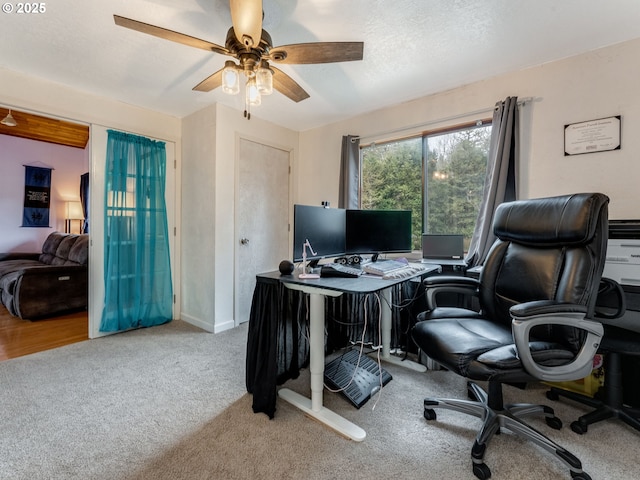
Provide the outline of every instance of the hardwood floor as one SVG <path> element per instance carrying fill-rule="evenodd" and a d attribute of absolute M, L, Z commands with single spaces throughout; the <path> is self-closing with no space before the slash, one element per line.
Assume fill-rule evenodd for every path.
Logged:
<path fill-rule="evenodd" d="M 24 320 L 10 315 L 4 306 L 0 305 L 0 361 L 18 357 L 82 341 L 88 340 L 88 315 L 86 311 L 78 312 L 53 318 L 34 321 Z"/>

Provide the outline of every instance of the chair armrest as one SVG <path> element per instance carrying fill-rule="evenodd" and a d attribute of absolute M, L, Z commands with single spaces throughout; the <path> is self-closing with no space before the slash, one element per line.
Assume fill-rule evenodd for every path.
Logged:
<path fill-rule="evenodd" d="M 612 319 L 616 319 L 622 317 L 626 311 L 626 302 L 625 293 L 621 285 L 616 281 L 602 276 L 596 304 L 594 316 L 597 318 Z M 614 299 L 614 306 L 611 306 L 609 300 L 612 295 Z"/>
<path fill-rule="evenodd" d="M 479 280 L 471 277 L 455 276 L 432 276 L 424 279 L 423 282 L 425 289 L 427 305 L 430 310 L 437 308 L 436 296 L 441 293 L 456 293 L 476 297 L 478 294 Z"/>
<path fill-rule="evenodd" d="M 562 303 L 551 300 L 541 300 L 539 301 L 534 301 L 518 304 L 511 307 L 510 312 L 513 317 L 523 320 L 533 317 L 558 313 L 567 314 L 575 314 L 581 318 L 585 317 L 588 311 L 587 307 L 583 305 L 568 303 Z"/>
<path fill-rule="evenodd" d="M 537 301 L 516 305 L 510 309 L 512 317 L 512 330 L 518 356 L 527 372 L 533 376 L 542 380 L 555 382 L 580 379 L 589 375 L 593 368 L 593 359 L 598 350 L 604 330 L 600 322 L 585 319 L 587 311 L 586 306 L 564 303 L 558 303 L 551 301 Z M 570 363 L 553 367 L 543 366 L 534 361 L 529 348 L 529 342 L 531 329 L 540 325 L 561 325 L 578 328 L 587 332 L 586 337 L 578 353 Z"/>

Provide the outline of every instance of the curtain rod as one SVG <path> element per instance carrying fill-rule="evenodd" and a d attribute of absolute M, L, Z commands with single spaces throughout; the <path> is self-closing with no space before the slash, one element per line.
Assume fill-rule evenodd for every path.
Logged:
<path fill-rule="evenodd" d="M 384 135 L 388 135 L 425 127 L 432 125 L 477 115 L 485 114 L 494 111 L 495 107 L 493 107 L 451 116 L 417 124 L 392 130 L 380 132 L 363 136 L 355 136 L 351 138 L 352 143 L 359 140 L 375 138 Z M 533 101 L 533 97 L 526 97 L 517 101 L 517 105 L 524 105 L 529 102 Z"/>

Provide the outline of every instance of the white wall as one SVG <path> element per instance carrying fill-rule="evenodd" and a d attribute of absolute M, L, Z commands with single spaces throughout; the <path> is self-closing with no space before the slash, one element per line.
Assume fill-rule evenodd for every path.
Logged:
<path fill-rule="evenodd" d="M 183 119 L 182 185 L 181 212 L 182 223 L 181 246 L 183 286 L 182 291 L 181 310 L 183 319 L 208 331 L 214 331 L 215 323 L 214 300 L 215 230 L 215 183 L 216 111 L 215 107 L 208 107 Z"/>
<path fill-rule="evenodd" d="M 65 231 L 65 205 L 67 201 L 80 201 L 79 194 L 80 176 L 88 170 L 88 148 L 82 149 L 0 134 L 0 232 L 0 252 L 40 252 L 46 238 L 52 231 Z M 25 171 L 24 165 L 29 165 L 52 168 L 51 177 L 49 224 L 50 228 L 21 227 L 24 201 Z M 78 227 L 78 221 L 74 221 L 74 232 Z"/>
<path fill-rule="evenodd" d="M 510 96 L 533 97 L 534 101 L 521 108 L 522 151 L 520 197 L 528 198 L 582 191 L 599 191 L 611 196 L 610 219 L 638 218 L 640 165 L 637 159 L 640 143 L 640 103 L 637 81 L 640 76 L 640 39 L 556 62 L 487 80 L 305 132 L 300 134 L 299 194 L 295 202 L 317 204 L 326 199 L 337 204 L 341 136 L 348 134 L 365 136 L 367 141 L 389 139 L 482 117 L 487 113 L 462 117 L 466 113 L 491 109 L 496 102 Z M 622 115 L 622 150 L 564 157 L 564 125 L 614 115 Z M 377 135 L 373 134 L 426 124 L 396 133 Z M 441 122 L 437 120 L 458 116 L 455 120 Z"/>
<path fill-rule="evenodd" d="M 243 138 L 291 151 L 295 164 L 298 148 L 298 133 L 267 122 L 253 115 L 250 120 L 245 120 L 242 109 L 233 109 L 220 105 L 214 105 L 186 117 L 183 126 L 182 214 L 183 252 L 183 318 L 209 331 L 218 332 L 234 327 L 237 323 L 234 317 L 235 257 L 236 242 L 235 235 L 235 203 L 237 183 L 237 167 L 239 138 Z"/>

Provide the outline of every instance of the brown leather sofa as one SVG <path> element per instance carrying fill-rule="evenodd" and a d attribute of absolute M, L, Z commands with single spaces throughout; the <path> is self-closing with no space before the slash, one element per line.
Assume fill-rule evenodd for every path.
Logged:
<path fill-rule="evenodd" d="M 25 319 L 39 319 L 58 315 L 76 310 L 88 309 L 88 250 L 89 242 L 88 235 L 66 234 L 54 231 L 48 236 L 43 245 L 41 253 L 0 253 L 0 299 L 2 303 L 12 315 Z"/>

